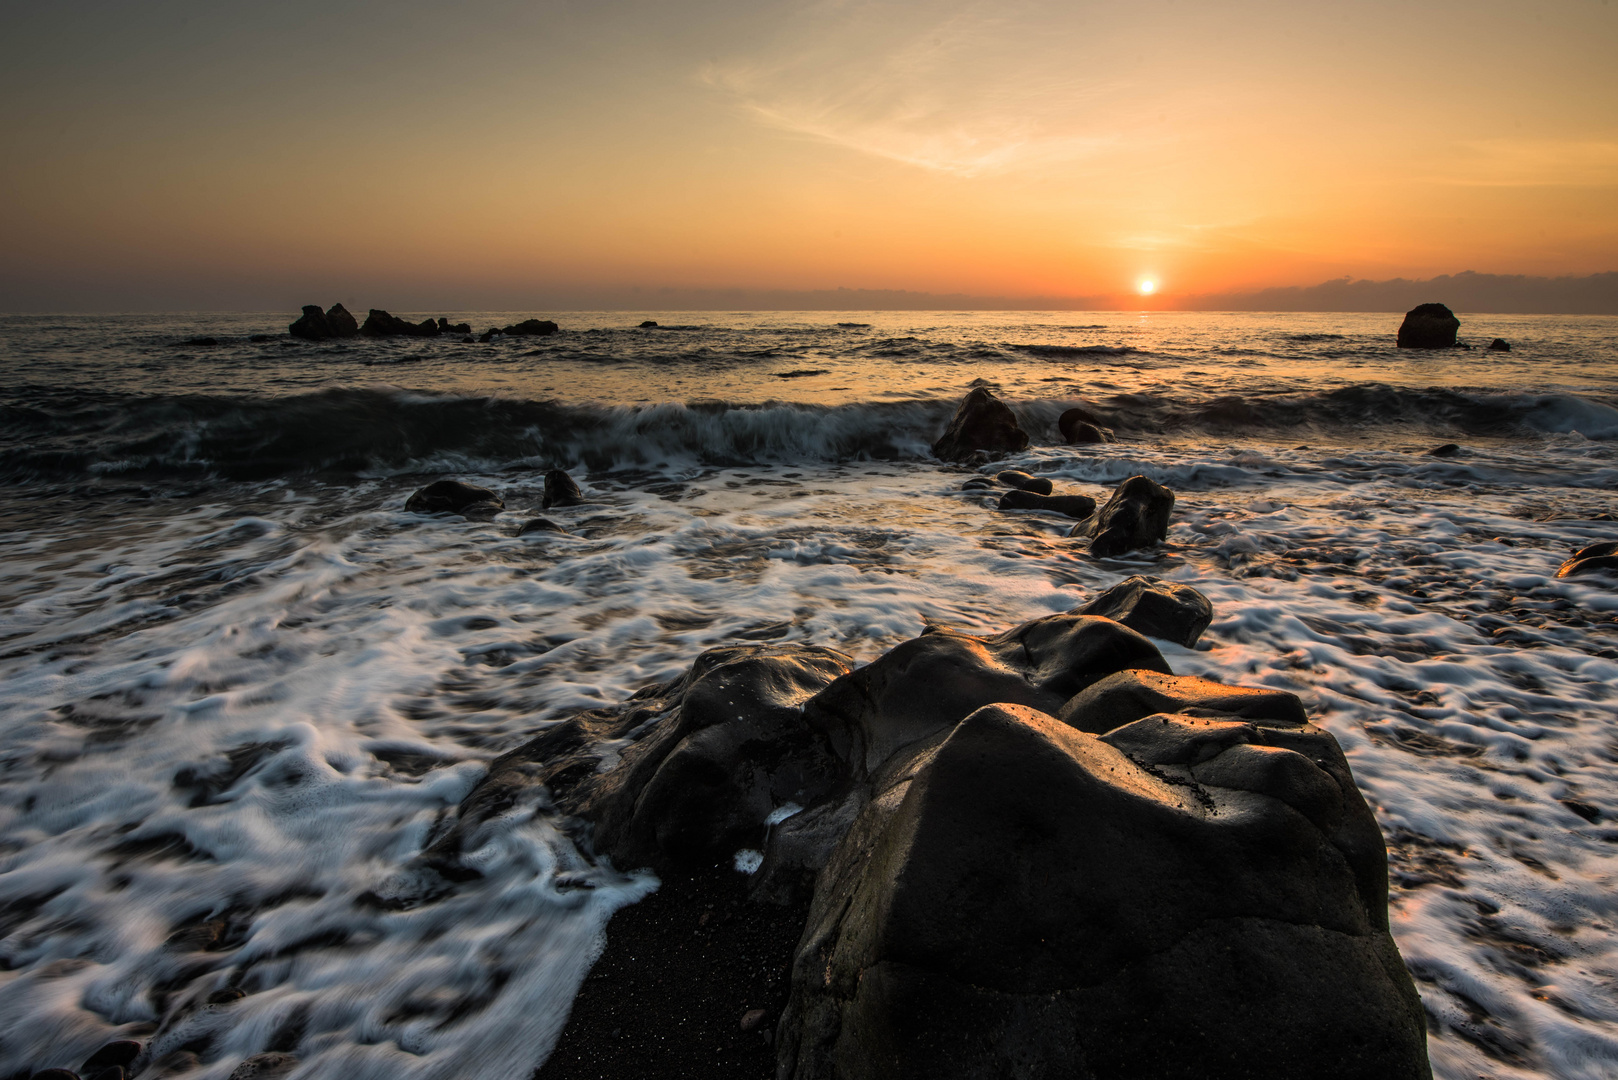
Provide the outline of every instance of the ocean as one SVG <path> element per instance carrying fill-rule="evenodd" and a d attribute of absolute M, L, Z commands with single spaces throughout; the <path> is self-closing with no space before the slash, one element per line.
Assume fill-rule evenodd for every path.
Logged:
<path fill-rule="evenodd" d="M 1294 691 L 1342 745 L 1389 844 L 1393 934 L 1424 998 L 1437 1077 L 1608 1078 L 1618 1065 L 1618 580 L 1553 575 L 1575 548 L 1618 537 L 1618 317 L 1460 315 L 1468 351 L 1397 351 L 1397 314 L 644 312 L 551 314 L 563 331 L 549 338 L 293 341 L 286 315 L 0 316 L 0 1077 L 78 1061 L 112 1037 L 139 1038 L 172 1077 L 223 1080 L 250 1054 L 295 1053 L 297 1080 L 510 1080 L 544 1061 L 617 910 L 657 888 L 652 875 L 581 851 L 546 805 L 519 805 L 486 824 L 470 861 L 484 876 L 441 896 L 412 891 L 412 863 L 495 756 L 574 711 L 619 702 L 724 642 L 805 642 L 872 659 L 933 623 L 984 633 L 1073 607 L 1128 575 L 1145 572 L 1193 585 L 1213 601 L 1214 623 L 1194 649 L 1161 645 L 1176 672 Z M 1014 467 L 1099 499 L 1130 475 L 1150 475 L 1178 497 L 1166 544 L 1115 560 L 1092 559 L 1062 517 L 995 509 L 995 496 L 962 483 Z M 986 384 L 1013 407 L 1034 445 L 980 470 L 938 463 L 928 452 L 967 390 Z M 405 512 L 410 492 L 437 478 L 459 478 L 500 492 L 507 512 L 481 521 Z M 1113 444 L 1063 446 L 1056 417 L 1081 405 L 1118 433 Z M 566 468 L 589 501 L 541 512 L 543 475 Z M 537 314 L 428 312 L 483 329 Z M 562 531 L 516 532 L 542 513 Z"/>

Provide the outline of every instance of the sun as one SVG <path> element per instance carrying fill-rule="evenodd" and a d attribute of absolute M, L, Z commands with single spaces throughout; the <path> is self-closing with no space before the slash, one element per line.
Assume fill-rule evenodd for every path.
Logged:
<path fill-rule="evenodd" d="M 1157 283 L 1151 279 L 1144 279 L 1139 282 L 1138 288 L 1141 295 L 1151 295 L 1157 290 Z"/>

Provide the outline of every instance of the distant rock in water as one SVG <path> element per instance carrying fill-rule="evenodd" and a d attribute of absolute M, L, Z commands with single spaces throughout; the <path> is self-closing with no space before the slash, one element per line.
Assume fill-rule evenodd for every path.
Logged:
<path fill-rule="evenodd" d="M 639 328 L 643 329 L 652 328 L 657 328 L 659 325 L 657 321 L 653 320 L 646 320 L 639 323 Z"/>
<path fill-rule="evenodd" d="M 1100 419 L 1088 410 L 1081 408 L 1072 408 L 1063 412 L 1058 419 L 1058 428 L 1066 443 L 1071 445 L 1097 443 L 1110 443 L 1116 441 L 1113 432 L 1102 425 Z"/>
<path fill-rule="evenodd" d="M 504 508 L 503 500 L 490 489 L 454 480 L 441 480 L 418 490 L 411 495 L 404 506 L 407 511 L 426 513 L 455 513 L 470 517 L 490 517 Z"/>
<path fill-rule="evenodd" d="M 1105 506 L 1093 518 L 1076 527 L 1070 536 L 1091 536 L 1090 553 L 1099 558 L 1109 558 L 1137 549 L 1151 546 L 1165 539 L 1170 515 L 1175 501 L 1173 493 L 1146 476 L 1134 476 L 1123 482 L 1115 491 Z"/>
<path fill-rule="evenodd" d="M 1189 648 L 1194 646 L 1211 621 L 1213 613 L 1211 602 L 1197 590 L 1189 586 L 1152 577 L 1136 575 L 1128 578 L 1075 611 L 1080 614 L 1101 616 L 1113 619 L 1145 635 L 1173 642 Z"/>
<path fill-rule="evenodd" d="M 370 309 L 368 316 L 360 330 L 361 335 L 372 337 L 391 337 L 395 336 L 426 337 L 437 336 L 440 332 L 438 324 L 431 318 L 424 319 L 420 324 L 412 324 L 381 309 Z"/>
<path fill-rule="evenodd" d="M 1456 346 L 1456 336 L 1460 325 L 1458 320 L 1447 306 L 1439 303 L 1421 304 L 1407 313 L 1397 333 L 1397 347 L 1402 348 L 1423 348 L 1427 349 L 1452 348 Z"/>
<path fill-rule="evenodd" d="M 483 333 L 478 340 L 489 343 L 496 335 L 517 336 L 546 336 L 558 333 L 560 329 L 556 323 L 548 320 L 529 319 L 519 323 L 500 328 L 491 328 Z"/>
<path fill-rule="evenodd" d="M 176 343 L 174 347 L 218 347 L 221 343 L 217 338 L 209 336 L 200 336 L 187 339 L 185 341 Z"/>
<path fill-rule="evenodd" d="M 1082 520 L 1090 517 L 1096 509 L 1096 501 L 1088 496 L 1068 494 L 1062 495 L 1045 495 L 1029 490 L 1014 490 L 1003 494 L 998 505 L 998 510 L 1031 510 L 1051 512 Z"/>
<path fill-rule="evenodd" d="M 1509 342 L 1497 337 L 1487 346 L 1488 351 L 1498 351 L 1507 352 L 1511 351 L 1512 347 Z"/>
<path fill-rule="evenodd" d="M 932 452 L 941 459 L 948 461 L 968 460 L 974 451 L 1013 452 L 1025 449 L 1029 444 L 1029 438 L 1021 428 L 1010 408 L 985 387 L 973 388 L 963 401 L 945 432 L 932 447 Z"/>
<path fill-rule="evenodd" d="M 1427 451 L 1427 455 L 1444 458 L 1457 456 L 1461 453 L 1462 449 L 1458 444 L 1452 443 L 1447 443 L 1432 448 Z"/>
<path fill-rule="evenodd" d="M 360 332 L 357 322 L 340 302 L 324 312 L 316 305 L 305 305 L 302 309 L 303 315 L 289 326 L 289 332 L 292 336 L 313 341 L 320 341 L 354 337 Z"/>
<path fill-rule="evenodd" d="M 1618 542 L 1599 542 L 1582 548 L 1564 562 L 1556 573 L 1556 577 L 1563 578 L 1590 573 L 1603 572 L 1618 575 Z"/>
<path fill-rule="evenodd" d="M 439 317 L 436 321 L 439 333 L 467 335 L 471 333 L 471 325 L 465 322 L 452 324 L 445 317 Z"/>
<path fill-rule="evenodd" d="M 996 479 L 1012 487 L 1039 495 L 1050 495 L 1053 490 L 1053 483 L 1049 478 L 1035 477 L 1028 473 L 1018 470 L 1006 470 L 997 474 Z"/>
<path fill-rule="evenodd" d="M 545 475 L 542 508 L 563 507 L 581 504 L 584 500 L 581 490 L 573 479 L 563 470 L 551 470 Z"/>

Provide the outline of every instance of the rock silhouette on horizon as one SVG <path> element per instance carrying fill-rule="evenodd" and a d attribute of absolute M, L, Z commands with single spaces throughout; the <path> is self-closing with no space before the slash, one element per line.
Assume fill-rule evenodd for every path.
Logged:
<path fill-rule="evenodd" d="M 1412 348 L 1433 349 L 1455 347 L 1460 323 L 1448 307 L 1440 303 L 1425 303 L 1418 306 L 1407 313 L 1397 332 L 1396 345 L 1400 348 Z"/>
<path fill-rule="evenodd" d="M 303 315 L 289 326 L 289 332 L 292 336 L 313 341 L 349 338 L 359 335 L 359 326 L 355 319 L 340 302 L 323 312 L 317 305 L 305 305 L 302 309 Z"/>
<path fill-rule="evenodd" d="M 1029 444 L 1029 438 L 1020 426 L 1014 413 L 986 387 L 979 386 L 971 390 L 962 402 L 944 433 L 931 447 L 934 455 L 945 461 L 966 461 L 976 452 L 1003 453 L 1024 450 Z"/>

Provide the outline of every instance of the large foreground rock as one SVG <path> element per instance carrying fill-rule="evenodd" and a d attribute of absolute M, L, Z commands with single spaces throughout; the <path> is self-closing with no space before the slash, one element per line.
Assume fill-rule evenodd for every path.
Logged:
<path fill-rule="evenodd" d="M 889 774 L 822 875 L 793 972 L 793 995 L 781 1023 L 778 1077 L 788 1080 L 919 1080 L 1030 1077 L 1096 1080 L 1331 1077 L 1335 1080 L 1424 1080 L 1428 1075 L 1422 1006 L 1387 929 L 1385 858 L 1381 838 L 1334 741 L 1323 731 L 1158 715 L 1096 737 L 1025 706 L 994 704 L 972 713 L 933 749 Z"/>
<path fill-rule="evenodd" d="M 1451 348 L 1456 346 L 1456 336 L 1460 325 L 1453 313 L 1447 306 L 1437 303 L 1421 304 L 1407 313 L 1397 333 L 1396 343 L 1399 348 Z"/>
<path fill-rule="evenodd" d="M 1078 614 L 1101 616 L 1113 619 L 1147 636 L 1169 641 L 1191 648 L 1195 645 L 1212 620 L 1213 608 L 1206 596 L 1189 586 L 1148 576 L 1135 575 L 1127 578 L 1076 610 Z"/>
<path fill-rule="evenodd" d="M 1010 409 L 985 387 L 977 387 L 970 391 L 959 407 L 945 432 L 932 447 L 932 452 L 943 461 L 965 461 L 974 451 L 1013 452 L 1025 449 L 1029 444 L 1029 439 Z"/>
<path fill-rule="evenodd" d="M 1173 492 L 1144 476 L 1136 476 L 1123 481 L 1100 512 L 1074 528 L 1070 536 L 1090 536 L 1090 553 L 1099 558 L 1110 558 L 1141 548 L 1152 546 L 1165 539 L 1174 501 Z"/>

